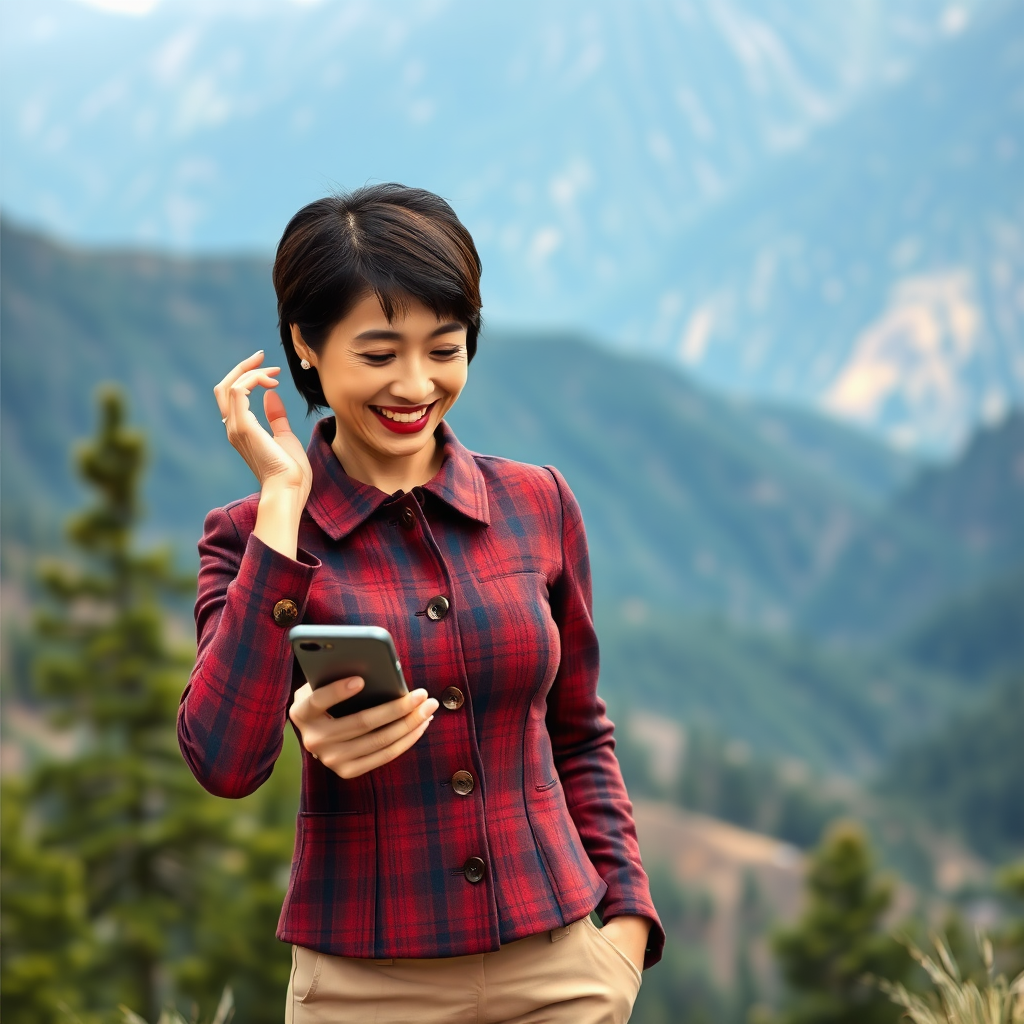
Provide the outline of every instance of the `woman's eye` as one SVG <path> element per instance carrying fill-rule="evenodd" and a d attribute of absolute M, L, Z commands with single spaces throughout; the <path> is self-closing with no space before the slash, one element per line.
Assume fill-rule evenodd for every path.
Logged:
<path fill-rule="evenodd" d="M 366 353 L 362 356 L 365 360 L 373 365 L 384 365 L 393 359 L 394 355 L 391 353 L 376 354 L 372 353 Z"/>
<path fill-rule="evenodd" d="M 450 358 L 457 355 L 462 351 L 461 346 L 451 346 L 433 350 L 433 355 L 440 358 Z"/>

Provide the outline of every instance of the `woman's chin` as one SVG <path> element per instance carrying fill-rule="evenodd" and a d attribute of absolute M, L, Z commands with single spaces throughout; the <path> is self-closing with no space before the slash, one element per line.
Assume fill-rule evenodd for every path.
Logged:
<path fill-rule="evenodd" d="M 372 448 L 376 449 L 382 456 L 393 457 L 406 457 L 415 455 L 431 442 L 436 425 L 429 422 L 417 432 L 399 432 L 390 430 L 378 422 L 373 422 L 364 435 Z"/>

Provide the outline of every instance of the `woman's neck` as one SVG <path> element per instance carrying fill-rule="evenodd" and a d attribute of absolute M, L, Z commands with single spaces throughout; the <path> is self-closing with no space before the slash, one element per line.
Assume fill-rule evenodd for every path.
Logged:
<path fill-rule="evenodd" d="M 442 457 L 442 447 L 433 436 L 420 451 L 408 456 L 384 458 L 360 444 L 344 437 L 336 427 L 331 447 L 346 473 L 355 480 L 374 487 L 388 494 L 392 494 L 399 490 L 407 492 L 426 483 L 436 475 L 440 468 Z"/>

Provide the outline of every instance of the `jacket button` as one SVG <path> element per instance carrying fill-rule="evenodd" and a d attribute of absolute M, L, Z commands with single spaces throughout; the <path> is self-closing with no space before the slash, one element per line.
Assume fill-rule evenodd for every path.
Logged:
<path fill-rule="evenodd" d="M 449 600 L 443 596 L 436 596 L 430 600 L 426 608 L 427 617 L 434 621 L 442 621 L 448 613 L 450 606 Z"/>
<path fill-rule="evenodd" d="M 292 599 L 281 599 L 273 607 L 273 617 L 276 624 L 283 627 L 292 625 L 299 618 L 299 610 L 297 605 Z"/>
<path fill-rule="evenodd" d="M 475 782 L 473 777 L 470 772 L 463 770 L 459 770 L 452 776 L 451 781 L 452 786 L 455 793 L 461 796 L 467 796 L 472 792 L 475 786 Z"/>
<path fill-rule="evenodd" d="M 407 530 L 412 530 L 416 524 L 416 516 L 410 507 L 404 507 L 401 512 L 399 518 L 400 525 Z"/>
<path fill-rule="evenodd" d="M 467 859 L 463 866 L 462 870 L 467 881 L 475 884 L 483 880 L 486 873 L 486 866 L 484 860 L 475 856 Z"/>
<path fill-rule="evenodd" d="M 454 686 L 449 686 L 443 692 L 441 696 L 441 702 L 446 709 L 454 711 L 462 707 L 464 703 L 464 694 L 460 689 Z"/>

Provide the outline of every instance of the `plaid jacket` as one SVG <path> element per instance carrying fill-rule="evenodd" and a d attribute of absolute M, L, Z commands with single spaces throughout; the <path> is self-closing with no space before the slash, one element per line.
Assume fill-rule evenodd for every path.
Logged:
<path fill-rule="evenodd" d="M 333 417 L 316 424 L 308 451 L 314 480 L 300 527 L 298 560 L 282 556 L 253 536 L 258 495 L 210 512 L 202 540 L 197 604 L 198 658 L 179 708 L 178 733 L 182 752 L 198 781 L 213 794 L 242 798 L 266 781 L 281 750 L 292 692 L 304 682 L 273 609 L 284 598 L 295 602 L 301 623 L 379 624 L 391 632 L 410 688 L 423 687 L 440 700 L 453 685 L 464 697 L 443 703 L 423 737 L 397 760 L 353 780 L 343 780 L 306 753 L 291 875 L 277 937 L 328 954 L 367 958 L 443 957 L 492 951 L 505 943 L 577 920 L 596 908 L 603 918 L 632 913 L 653 921 L 645 965 L 659 960 L 664 938 L 640 859 L 632 811 L 614 753 L 613 727 L 597 694 L 598 646 L 592 623 L 589 558 L 579 506 L 558 471 L 469 453 L 443 423 L 444 460 L 438 475 L 422 488 L 389 496 L 347 476 L 331 450 Z M 456 784 L 451 779 L 457 771 L 472 775 L 472 792 Z M 438 595 L 451 606 L 438 618 Z"/>

